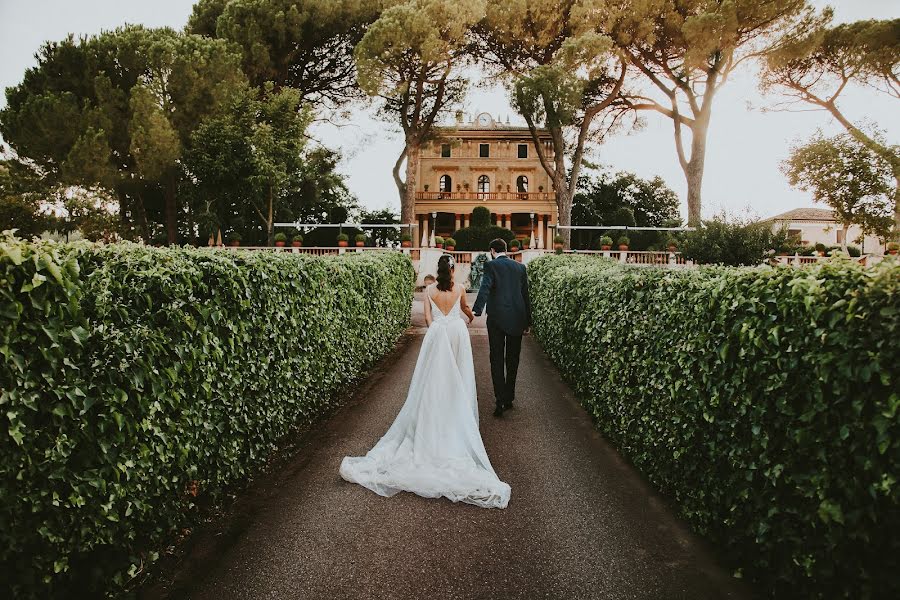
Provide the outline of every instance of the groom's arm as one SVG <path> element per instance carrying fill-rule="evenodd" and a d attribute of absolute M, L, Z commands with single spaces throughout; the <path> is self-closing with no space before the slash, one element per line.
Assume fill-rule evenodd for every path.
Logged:
<path fill-rule="evenodd" d="M 490 290 L 493 286 L 493 265 L 489 262 L 485 263 L 481 285 L 474 305 L 473 306 L 473 313 L 477 316 L 481 316 L 483 310 L 487 301 Z"/>

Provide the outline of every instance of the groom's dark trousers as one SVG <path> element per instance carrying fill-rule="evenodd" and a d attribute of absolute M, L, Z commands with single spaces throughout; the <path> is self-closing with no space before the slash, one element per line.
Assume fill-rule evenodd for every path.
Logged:
<path fill-rule="evenodd" d="M 531 325 L 531 306 L 528 291 L 527 271 L 525 266 L 504 255 L 499 255 L 496 259 L 485 263 L 482 283 L 472 311 L 478 316 L 486 306 L 488 316 L 487 321 L 492 379 L 497 404 L 501 407 L 509 406 L 515 398 L 515 386 L 523 333 Z"/>
<path fill-rule="evenodd" d="M 487 322 L 490 352 L 490 361 L 493 386 L 497 403 L 506 406 L 510 405 L 515 398 L 515 387 L 522 341 L 522 335 L 509 335 L 497 326 L 489 315 Z"/>

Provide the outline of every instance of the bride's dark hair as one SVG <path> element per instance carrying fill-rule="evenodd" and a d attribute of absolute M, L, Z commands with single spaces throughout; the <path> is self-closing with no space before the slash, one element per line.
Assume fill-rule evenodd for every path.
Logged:
<path fill-rule="evenodd" d="M 439 258 L 437 272 L 437 289 L 441 291 L 450 291 L 453 286 L 453 282 L 451 270 L 452 268 L 451 262 L 452 258 L 450 255 L 444 254 Z"/>

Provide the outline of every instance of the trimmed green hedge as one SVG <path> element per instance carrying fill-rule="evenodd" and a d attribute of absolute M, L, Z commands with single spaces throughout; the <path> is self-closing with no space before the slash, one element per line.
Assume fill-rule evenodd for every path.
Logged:
<path fill-rule="evenodd" d="M 594 417 L 600 430 L 675 506 L 682 517 L 723 551 L 723 558 L 769 597 L 900 597 L 900 491 L 895 480 L 900 470 L 900 265 L 895 261 L 868 269 L 843 261 L 830 261 L 808 268 L 707 268 L 688 270 L 623 267 L 596 257 L 547 256 L 529 264 L 535 334 Z"/>
<path fill-rule="evenodd" d="M 230 484 L 242 482 L 257 469 L 285 435 L 331 410 L 346 394 L 345 386 L 390 350 L 409 320 L 414 278 L 411 262 L 401 253 L 365 253 L 331 258 L 189 249 L 153 249 L 135 245 L 100 246 L 29 243 L 7 237 L 0 242 L 2 353 L 0 384 L 5 435 L 0 435 L 0 586 L 6 597 L 97 597 L 120 586 L 155 558 L 154 550 L 183 524 L 199 499 L 215 501 Z"/>

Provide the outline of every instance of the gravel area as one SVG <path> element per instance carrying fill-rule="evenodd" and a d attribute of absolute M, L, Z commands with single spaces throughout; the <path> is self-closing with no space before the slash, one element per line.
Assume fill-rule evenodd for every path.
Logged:
<path fill-rule="evenodd" d="M 720 567 L 705 544 L 690 533 L 638 474 L 605 442 L 533 339 L 527 337 L 523 344 L 516 408 L 501 419 L 494 419 L 484 317 L 471 326 L 483 438 L 496 471 L 513 489 L 507 510 L 490 510 L 402 493 L 388 500 L 340 479 L 337 469 L 343 455 L 363 455 L 387 429 L 403 402 L 421 342 L 422 310 L 417 302 L 407 339 L 336 416 L 322 426 L 283 467 L 260 478 L 240 501 L 240 509 L 193 548 L 173 582 L 140 595 L 144 597 L 215 599 L 347 598 L 524 599 L 546 598 L 585 599 L 665 599 L 750 598 L 753 594 Z"/>

